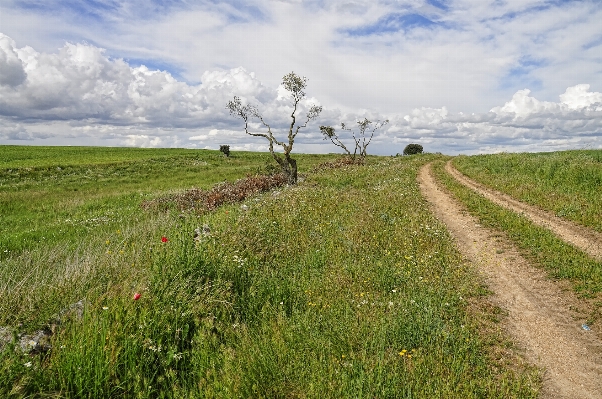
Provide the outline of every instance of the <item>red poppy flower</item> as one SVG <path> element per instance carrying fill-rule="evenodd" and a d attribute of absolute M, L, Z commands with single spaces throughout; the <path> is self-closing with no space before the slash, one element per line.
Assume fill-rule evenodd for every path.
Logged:
<path fill-rule="evenodd" d="M 141 296 L 141 294 L 139 293 L 135 293 L 133 297 L 134 300 L 138 300 Z"/>
<path fill-rule="evenodd" d="M 163 243 L 168 242 L 168 238 L 164 236 L 162 236 L 161 240 Z"/>

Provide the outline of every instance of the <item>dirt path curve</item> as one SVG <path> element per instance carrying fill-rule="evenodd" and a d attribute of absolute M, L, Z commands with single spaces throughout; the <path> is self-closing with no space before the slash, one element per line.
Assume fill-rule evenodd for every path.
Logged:
<path fill-rule="evenodd" d="M 575 246 L 596 259 L 602 261 L 602 234 L 558 217 L 551 213 L 542 210 L 533 206 L 520 202 L 505 194 L 484 186 L 467 177 L 453 167 L 450 160 L 446 165 L 446 171 L 461 183 L 482 195 L 486 198 L 495 203 L 506 208 L 522 214 L 528 218 L 534 223 L 550 230 L 563 240 Z"/>
<path fill-rule="evenodd" d="M 423 194 L 430 204 L 434 213 L 447 227 L 456 240 L 459 250 L 481 270 L 489 287 L 494 292 L 493 301 L 508 312 L 506 327 L 509 333 L 524 351 L 527 360 L 545 369 L 542 398 L 602 398 L 602 344 L 593 331 L 584 331 L 570 309 L 575 300 L 571 293 L 563 290 L 544 276 L 542 272 L 534 268 L 506 241 L 500 239 L 500 234 L 480 226 L 475 219 L 466 213 L 451 195 L 439 188 L 430 172 L 430 163 L 420 170 L 418 179 Z"/>

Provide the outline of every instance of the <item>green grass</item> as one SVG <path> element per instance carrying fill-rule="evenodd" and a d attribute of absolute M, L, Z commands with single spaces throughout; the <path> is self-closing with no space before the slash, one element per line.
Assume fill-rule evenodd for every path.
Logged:
<path fill-rule="evenodd" d="M 547 229 L 534 224 L 524 216 L 513 212 L 495 204 L 462 185 L 445 172 L 443 162 L 437 162 L 434 167 L 437 178 L 464 204 L 473 215 L 477 216 L 483 225 L 501 230 L 521 249 L 523 253 L 537 265 L 545 269 L 551 278 L 570 281 L 576 293 L 585 298 L 599 298 L 602 291 L 602 264 L 596 261 L 575 247 L 563 241 Z M 600 302 L 592 301 L 592 307 L 589 311 L 590 323 L 602 317 Z"/>
<path fill-rule="evenodd" d="M 0 354 L 0 396 L 112 397 L 230 398 L 234 397 L 283 398 L 398 397 L 535 398 L 540 383 L 537 371 L 521 363 L 509 364 L 494 360 L 493 352 L 509 344 L 495 332 L 486 309 L 486 293 L 471 267 L 464 262 L 443 226 L 431 215 L 415 181 L 418 168 L 436 156 L 369 157 L 367 165 L 312 171 L 304 183 L 246 200 L 247 211 L 234 204 L 206 214 L 146 213 L 136 206 L 124 210 L 121 202 L 107 201 L 106 210 L 115 214 L 113 225 L 79 237 L 70 235 L 71 244 L 42 242 L 5 257 L 0 264 L 0 325 L 20 325 L 32 332 L 68 304 L 86 298 L 84 317 L 66 319 L 53 336 L 51 352 L 31 357 L 8 349 Z M 212 233 L 197 243 L 192 238 L 194 228 L 208 224 Z M 118 192 L 128 181 L 113 181 L 106 186 Z M 88 204 L 87 189 L 72 196 Z M 164 189 L 152 186 L 147 194 L 159 195 Z M 142 293 L 139 301 L 132 300 L 135 292 Z M 42 181 L 38 190 L 50 185 Z"/>
<path fill-rule="evenodd" d="M 512 154 L 506 153 L 455 158 L 453 164 L 463 173 L 481 183 L 506 193 L 517 199 L 550 211 L 557 215 L 602 232 L 602 150 L 579 150 L 548 153 L 528 153 Z"/>
<path fill-rule="evenodd" d="M 40 147 L 0 146 L 0 239 L 0 260 L 12 253 L 18 253 L 40 243 L 73 245 L 80 236 L 94 234 L 99 228 L 116 229 L 136 217 L 142 199 L 148 199 L 170 190 L 180 190 L 193 187 L 208 188 L 214 184 L 225 180 L 232 181 L 257 172 L 273 161 L 268 153 L 232 152 L 231 157 L 226 158 L 218 151 L 203 150 L 82 147 Z M 323 155 L 299 155 L 301 174 L 328 157 Z"/>

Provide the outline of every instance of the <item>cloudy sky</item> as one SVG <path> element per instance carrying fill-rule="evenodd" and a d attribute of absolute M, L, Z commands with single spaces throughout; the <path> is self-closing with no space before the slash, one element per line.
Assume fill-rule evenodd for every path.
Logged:
<path fill-rule="evenodd" d="M 230 116 L 225 105 L 235 95 L 258 107 L 277 132 L 290 123 L 290 100 L 280 85 L 283 76 L 292 71 L 309 79 L 302 111 L 314 104 L 323 106 L 322 115 L 299 134 L 295 147 L 296 152 L 337 152 L 338 148 L 321 138 L 318 125 L 353 125 L 362 118 L 391 121 L 375 135 L 368 153 L 386 155 L 400 153 L 408 143 L 421 143 L 426 151 L 453 154 L 602 148 L 602 3 L 598 0 L 236 0 L 0 0 L 0 144 L 136 146 L 153 147 L 219 148 L 219 144 L 229 144 L 231 149 L 268 150 L 265 140 L 244 135 L 243 122 Z"/>

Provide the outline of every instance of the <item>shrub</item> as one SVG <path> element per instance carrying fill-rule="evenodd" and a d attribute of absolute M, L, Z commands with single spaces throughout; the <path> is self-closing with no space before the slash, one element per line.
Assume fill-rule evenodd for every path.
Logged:
<path fill-rule="evenodd" d="M 230 153 L 230 146 L 228 145 L 220 145 L 220 152 L 221 152 L 227 157 L 229 157 Z"/>
<path fill-rule="evenodd" d="M 419 154 L 423 152 L 423 147 L 419 144 L 408 144 L 404 149 L 403 153 L 404 155 L 408 155 Z"/>
<path fill-rule="evenodd" d="M 233 183 L 225 182 L 215 185 L 211 190 L 206 190 L 195 188 L 188 190 L 183 193 L 173 194 L 148 201 L 142 202 L 142 208 L 148 210 L 166 210 L 173 206 L 182 211 L 195 211 L 200 212 L 211 211 L 224 204 L 231 204 L 243 201 L 247 198 L 258 193 L 268 191 L 274 188 L 284 186 L 287 182 L 287 176 L 281 173 L 268 176 L 260 175 L 252 176 L 248 176 Z"/>

